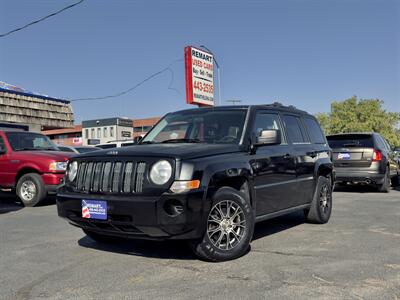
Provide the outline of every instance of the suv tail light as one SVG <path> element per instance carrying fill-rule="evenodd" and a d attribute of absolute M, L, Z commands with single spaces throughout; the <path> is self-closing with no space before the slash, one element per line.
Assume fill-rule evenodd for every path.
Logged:
<path fill-rule="evenodd" d="M 373 155 L 373 161 L 381 161 L 382 159 L 382 155 L 381 151 L 377 150 L 374 150 Z"/>

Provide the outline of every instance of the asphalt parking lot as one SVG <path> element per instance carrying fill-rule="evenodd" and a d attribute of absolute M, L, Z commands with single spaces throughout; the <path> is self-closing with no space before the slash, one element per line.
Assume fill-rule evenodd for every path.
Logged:
<path fill-rule="evenodd" d="M 53 199 L 46 205 L 34 208 L 24 208 L 8 195 L 1 195 L 0 203 L 0 299 L 7 299 L 178 299 L 329 299 L 400 299 L 400 190 L 393 190 L 388 194 L 377 193 L 365 187 L 346 187 L 334 193 L 334 209 L 330 222 L 325 225 L 305 224 L 302 214 L 298 213 L 257 224 L 250 252 L 238 260 L 221 263 L 209 263 L 197 260 L 183 242 L 172 242 L 130 241 L 119 245 L 107 246 L 97 244 L 85 236 L 82 231 L 69 225 L 58 217 Z"/>

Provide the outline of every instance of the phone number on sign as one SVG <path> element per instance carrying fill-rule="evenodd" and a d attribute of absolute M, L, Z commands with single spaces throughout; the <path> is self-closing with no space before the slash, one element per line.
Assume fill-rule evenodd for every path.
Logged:
<path fill-rule="evenodd" d="M 214 86 L 211 84 L 204 83 L 196 81 L 194 81 L 193 85 L 194 89 L 203 92 L 210 93 L 214 93 Z"/>

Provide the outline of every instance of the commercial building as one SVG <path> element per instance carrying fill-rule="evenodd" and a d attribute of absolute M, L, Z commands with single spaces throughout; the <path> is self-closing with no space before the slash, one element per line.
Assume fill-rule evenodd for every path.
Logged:
<path fill-rule="evenodd" d="M 59 99 L 31 92 L 16 86 L 0 82 L 0 128 L 11 128 L 35 131 L 39 132 L 43 130 L 73 127 L 74 116 L 73 115 L 72 107 L 69 101 L 63 99 Z"/>
<path fill-rule="evenodd" d="M 129 140 L 133 139 L 133 123 L 131 119 L 122 118 L 116 117 L 117 118 L 112 118 L 92 120 L 82 122 L 82 133 L 83 145 L 92 145 L 101 144 L 113 141 L 120 140 Z"/>
<path fill-rule="evenodd" d="M 133 137 L 144 136 L 160 119 L 160 117 L 151 117 L 153 118 L 137 119 L 133 120 Z"/>
<path fill-rule="evenodd" d="M 83 144 L 82 135 L 82 127 L 81 125 L 77 125 L 71 128 L 59 129 L 41 131 L 43 132 L 41 133 L 47 136 L 55 143 L 59 145 L 76 146 L 80 146 Z"/>

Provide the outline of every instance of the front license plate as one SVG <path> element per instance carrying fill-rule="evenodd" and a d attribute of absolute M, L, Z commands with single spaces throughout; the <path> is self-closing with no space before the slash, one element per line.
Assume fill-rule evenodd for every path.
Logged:
<path fill-rule="evenodd" d="M 341 160 L 349 160 L 351 156 L 350 157 L 350 153 L 339 153 L 338 155 L 338 159 Z"/>
<path fill-rule="evenodd" d="M 81 201 L 82 207 L 82 218 L 93 219 L 107 220 L 107 202 L 105 201 L 91 200 L 83 200 Z"/>

